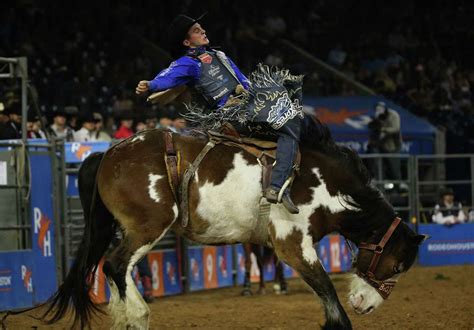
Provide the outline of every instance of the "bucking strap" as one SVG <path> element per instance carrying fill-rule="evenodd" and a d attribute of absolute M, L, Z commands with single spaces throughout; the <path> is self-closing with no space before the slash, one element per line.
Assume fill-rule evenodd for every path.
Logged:
<path fill-rule="evenodd" d="M 176 202 L 178 202 L 178 197 L 179 197 L 177 193 L 179 188 L 179 170 L 180 154 L 175 151 L 172 138 L 172 131 L 164 131 L 164 138 L 166 151 L 165 156 L 165 162 L 168 174 L 169 183 L 174 195 Z"/>
<path fill-rule="evenodd" d="M 220 143 L 220 141 L 217 141 L 211 138 L 205 146 L 200 152 L 196 158 L 190 166 L 186 170 L 182 179 L 180 187 L 180 195 L 181 201 L 180 208 L 182 212 L 181 217 L 182 227 L 186 227 L 188 225 L 189 217 L 189 207 L 188 198 L 189 182 L 194 175 L 200 164 L 203 159 L 210 150 L 215 147 L 216 144 Z"/>
<path fill-rule="evenodd" d="M 265 191 L 270 185 L 271 181 L 271 177 L 273 166 L 274 159 L 265 155 L 262 155 L 262 157 L 257 159 L 262 168 L 262 191 Z"/>

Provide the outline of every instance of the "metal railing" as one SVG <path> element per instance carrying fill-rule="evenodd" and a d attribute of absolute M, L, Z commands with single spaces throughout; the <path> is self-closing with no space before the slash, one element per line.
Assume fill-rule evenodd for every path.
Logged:
<path fill-rule="evenodd" d="M 412 193 L 415 187 L 416 178 L 414 176 L 414 157 L 404 154 L 362 154 L 360 156 L 366 164 L 373 178 L 372 183 L 378 187 L 381 191 L 385 193 L 387 197 L 394 206 L 395 210 L 410 219 L 415 215 L 414 211 L 415 201 L 415 195 Z M 397 174 L 391 173 L 389 161 L 397 161 L 399 168 Z"/>
<path fill-rule="evenodd" d="M 430 222 L 430 219 L 426 219 L 427 215 L 433 210 L 433 205 L 425 206 L 426 202 L 432 201 L 430 204 L 436 203 L 439 198 L 439 194 L 441 190 L 446 187 L 454 188 L 456 198 L 465 202 L 464 206 L 468 209 L 474 208 L 474 154 L 450 154 L 446 155 L 422 155 L 414 156 L 415 160 L 415 170 L 416 178 L 415 195 L 417 196 L 416 215 L 419 222 Z M 453 161 L 464 166 L 466 177 L 460 178 L 463 169 L 456 165 Z M 426 176 L 426 168 L 432 168 L 436 170 Z M 421 171 L 425 172 L 423 178 Z M 463 187 L 465 189 L 458 189 Z"/>
<path fill-rule="evenodd" d="M 474 206 L 474 154 L 426 155 L 382 154 L 362 154 L 361 157 L 366 163 L 372 161 L 372 169 L 373 183 L 381 189 L 392 203 L 396 211 L 405 214 L 413 224 L 431 222 L 429 215 L 437 202 L 440 191 L 446 187 L 464 187 L 464 189 L 453 189 L 461 192 L 456 197 L 464 202 L 463 206 L 471 210 Z M 398 178 L 386 174 L 387 165 L 386 160 L 395 159 L 400 160 L 401 174 Z M 450 160 L 464 161 L 463 167 L 464 171 L 455 166 L 456 176 L 464 173 L 465 177 L 452 178 L 451 172 L 452 168 L 446 166 Z M 402 201 L 407 200 L 401 204 L 394 202 L 394 198 L 400 200 L 400 196 Z"/>
<path fill-rule="evenodd" d="M 31 227 L 28 196 L 29 186 L 29 178 L 27 169 L 29 165 L 25 150 L 25 146 L 21 143 L 0 142 L 0 162 L 2 162 L 2 171 L 3 181 L 0 185 L 0 191 L 2 199 L 7 202 L 1 205 L 1 211 L 0 232 L 2 236 L 0 247 L 2 251 L 8 250 L 27 249 L 31 246 Z"/>
<path fill-rule="evenodd" d="M 54 204 L 54 214 L 57 227 L 61 218 L 61 209 L 59 203 L 62 192 L 60 189 L 61 173 L 55 168 L 61 164 L 61 156 L 64 157 L 64 147 L 56 141 L 45 143 L 37 143 L 29 141 L 25 144 L 19 140 L 14 141 L 0 141 L 0 161 L 5 161 L 1 155 L 5 155 L 9 160 L 7 164 L 7 171 L 10 170 L 9 179 L 5 185 L 0 185 L 0 191 L 14 190 L 14 202 L 16 206 L 14 214 L 8 213 L 8 203 L 2 204 L 2 206 L 7 208 L 1 215 L 0 230 L 0 234 L 7 232 L 10 240 L 16 243 L 9 246 L 3 244 L 0 248 L 0 250 L 21 250 L 31 248 L 32 231 L 31 210 L 30 200 L 31 192 L 31 181 L 30 156 L 34 154 L 49 154 L 53 168 L 53 196 L 51 196 Z M 12 217 L 16 218 L 16 223 L 5 224 L 7 217 Z M 11 234 L 12 231 L 17 233 Z"/>

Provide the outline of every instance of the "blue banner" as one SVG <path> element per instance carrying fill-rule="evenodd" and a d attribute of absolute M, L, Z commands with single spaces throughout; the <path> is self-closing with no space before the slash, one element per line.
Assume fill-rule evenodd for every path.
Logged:
<path fill-rule="evenodd" d="M 66 190 L 67 196 L 71 197 L 74 196 L 79 196 L 78 185 L 78 175 L 76 174 L 68 173 L 70 174 L 66 174 Z"/>
<path fill-rule="evenodd" d="M 40 279 L 39 273 L 33 274 L 33 264 L 34 262 L 31 250 L 23 250 L 25 251 L 9 252 L 0 252 L 0 311 L 12 309 L 28 307 L 33 305 L 33 288 L 38 284 L 33 281 L 33 275 L 36 275 L 35 278 Z"/>
<path fill-rule="evenodd" d="M 233 276 L 232 271 L 233 267 L 232 250 L 232 246 L 228 245 L 226 246 L 219 246 L 215 249 L 217 249 L 217 274 L 218 286 L 220 287 L 233 286 Z"/>
<path fill-rule="evenodd" d="M 283 264 L 283 269 L 284 277 L 287 278 L 291 278 L 296 276 L 295 271 L 288 265 L 284 263 Z"/>
<path fill-rule="evenodd" d="M 274 260 L 273 258 L 269 258 L 271 259 L 266 262 L 265 262 L 263 266 L 264 278 L 265 281 L 273 281 L 275 278 L 275 270 L 276 272 Z"/>
<path fill-rule="evenodd" d="M 343 236 L 335 234 L 331 234 L 326 236 L 316 245 L 318 257 L 326 272 L 331 273 L 345 272 L 350 270 L 352 265 L 351 260 L 351 255 Z"/>
<path fill-rule="evenodd" d="M 64 144 L 65 152 L 65 163 L 80 163 L 91 154 L 95 152 L 105 152 L 110 146 L 110 142 L 96 141 L 98 142 L 67 142 Z M 46 144 L 49 142 L 45 139 L 28 139 L 28 143 L 37 144 Z M 29 150 L 38 151 L 48 151 L 47 147 L 43 148 L 40 146 L 31 147 L 30 145 Z M 2 143 L 15 143 L 21 142 L 21 140 L 3 140 Z M 0 147 L 0 150 L 7 150 L 11 149 L 11 147 Z"/>
<path fill-rule="evenodd" d="M 244 251 L 243 246 L 242 244 L 236 244 L 235 246 L 235 250 L 237 261 L 237 284 L 241 285 L 244 283 L 245 277 L 245 255 Z"/>
<path fill-rule="evenodd" d="M 329 241 L 326 236 L 320 241 L 318 242 L 316 246 L 319 259 L 323 267 L 326 271 L 326 272 L 330 272 L 331 267 L 330 266 L 330 256 Z"/>
<path fill-rule="evenodd" d="M 189 285 L 190 291 L 202 290 L 204 287 L 204 282 L 203 259 L 203 254 L 202 247 L 190 247 L 188 250 L 188 255 L 189 275 L 190 279 L 189 280 Z"/>
<path fill-rule="evenodd" d="M 427 234 L 431 237 L 421 245 L 419 249 L 419 264 L 427 266 L 451 265 L 474 264 L 474 223 L 460 224 L 449 226 L 435 224 L 419 225 L 418 230 L 419 234 Z"/>
<path fill-rule="evenodd" d="M 177 256 L 176 251 L 166 250 L 168 251 L 163 251 L 163 262 L 164 272 L 163 276 L 164 280 L 164 294 L 167 295 L 177 294 L 182 292 L 181 277 L 178 271 L 178 260 Z"/>
<path fill-rule="evenodd" d="M 340 255 L 341 271 L 344 272 L 350 271 L 352 267 L 352 256 L 350 251 L 346 243 L 345 239 L 341 236 L 340 237 L 340 251 L 341 251 Z"/>
<path fill-rule="evenodd" d="M 32 251 L 34 259 L 33 274 L 41 274 L 41 276 L 35 276 L 34 281 L 35 303 L 46 301 L 53 294 L 57 287 L 56 267 L 55 258 L 55 242 L 54 244 L 55 231 L 52 194 L 53 196 L 52 167 L 51 160 L 49 154 L 40 154 L 30 153 L 31 171 L 31 200 L 32 230 L 33 234 L 32 239 Z"/>
<path fill-rule="evenodd" d="M 436 130 L 429 122 L 416 116 L 400 106 L 380 96 L 355 96 L 351 97 L 305 97 L 304 100 L 305 111 L 309 113 L 315 113 L 319 120 L 328 126 L 335 140 L 339 143 L 350 147 L 360 153 L 365 153 L 367 149 L 367 144 L 369 132 L 368 125 L 375 113 L 375 106 L 377 102 L 382 101 L 386 103 L 388 107 L 394 110 L 400 115 L 401 125 L 401 131 L 403 140 L 402 153 L 415 154 L 432 154 L 434 151 L 434 143 Z"/>
<path fill-rule="evenodd" d="M 110 144 L 109 142 L 69 142 L 65 144 L 65 155 L 66 163 L 80 163 L 91 154 L 94 152 L 104 152 L 109 148 Z"/>

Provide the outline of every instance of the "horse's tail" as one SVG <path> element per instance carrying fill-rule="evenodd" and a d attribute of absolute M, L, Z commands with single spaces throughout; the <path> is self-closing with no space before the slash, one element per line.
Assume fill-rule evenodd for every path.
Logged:
<path fill-rule="evenodd" d="M 95 272 L 100 261 L 111 242 L 116 232 L 116 224 L 113 216 L 106 208 L 98 192 L 96 177 L 102 159 L 103 153 L 93 153 L 85 160 L 79 170 L 78 179 L 79 193 L 84 213 L 85 225 L 83 237 L 76 254 L 74 262 L 63 283 L 48 302 L 48 308 L 41 318 L 49 324 L 54 323 L 64 317 L 72 304 L 74 316 L 74 327 L 79 320 L 82 329 L 89 324 L 91 315 L 101 311 L 93 302 L 89 294 L 91 284 L 94 280 Z"/>

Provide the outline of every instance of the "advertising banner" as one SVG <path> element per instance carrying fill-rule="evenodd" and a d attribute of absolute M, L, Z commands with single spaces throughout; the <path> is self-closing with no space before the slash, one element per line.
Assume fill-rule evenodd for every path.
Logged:
<path fill-rule="evenodd" d="M 426 266 L 455 265 L 470 264 L 474 264 L 474 223 L 468 223 L 466 224 L 458 224 L 450 226 L 431 224 L 419 225 L 418 230 L 419 234 L 427 234 L 431 237 L 419 246 L 419 264 Z"/>
<path fill-rule="evenodd" d="M 31 306 L 33 303 L 33 295 L 35 282 L 33 276 L 33 260 L 31 250 L 23 250 L 25 251 L 9 252 L 0 252 L 0 311 Z M 38 275 L 36 277 L 41 278 Z"/>
<path fill-rule="evenodd" d="M 215 246 L 204 246 L 203 249 L 203 257 L 204 279 L 204 286 L 206 289 L 215 288 L 218 286 L 217 275 L 217 268 L 216 257 L 217 255 Z"/>
<path fill-rule="evenodd" d="M 167 295 L 177 294 L 182 292 L 181 273 L 180 275 L 178 264 L 178 258 L 175 250 L 165 250 L 161 251 L 154 251 L 150 253 L 158 253 L 163 255 L 162 259 L 163 265 L 162 267 L 163 271 L 162 278 L 163 276 L 164 290 L 164 294 Z"/>
<path fill-rule="evenodd" d="M 245 255 L 244 250 L 242 244 L 236 244 L 234 247 L 236 255 L 237 263 L 237 284 L 241 285 L 244 283 L 245 277 Z"/>
<path fill-rule="evenodd" d="M 30 199 L 32 222 L 32 251 L 34 259 L 32 274 L 49 274 L 46 276 L 39 276 L 34 279 L 34 303 L 42 302 L 46 300 L 55 292 L 57 288 L 56 265 L 55 261 L 54 224 L 53 201 L 51 197 L 53 195 L 52 168 L 50 156 L 47 154 L 40 154 L 30 153 L 31 171 L 31 199 Z"/>
<path fill-rule="evenodd" d="M 193 247 L 188 248 L 188 253 L 189 263 L 188 261 L 189 269 L 189 274 L 190 278 L 189 281 L 189 285 L 190 291 L 195 291 L 204 289 L 204 280 L 203 257 L 203 247 Z"/>
<path fill-rule="evenodd" d="M 163 258 L 163 253 L 158 251 L 153 251 L 148 254 L 148 260 L 150 268 L 152 275 L 152 280 L 153 296 L 163 296 L 165 291 L 164 284 Z"/>
<path fill-rule="evenodd" d="M 232 246 L 228 245 L 229 246 L 222 246 L 216 247 L 217 251 L 217 279 L 219 287 L 225 287 L 233 285 L 233 273 L 232 271 L 233 267 L 232 250 Z"/>
<path fill-rule="evenodd" d="M 65 155 L 66 163 L 80 163 L 91 154 L 94 152 L 104 152 L 109 148 L 110 144 L 109 142 L 66 142 L 65 145 Z"/>
<path fill-rule="evenodd" d="M 331 273 L 345 272 L 351 270 L 351 257 L 349 249 L 347 247 L 345 240 L 341 235 L 336 234 L 332 234 L 324 237 L 317 245 L 317 253 L 321 263 L 326 271 L 326 272 Z"/>
<path fill-rule="evenodd" d="M 304 110 L 308 113 L 314 113 L 319 120 L 324 124 L 328 125 L 332 135 L 338 144 L 343 144 L 353 149 L 359 153 L 366 153 L 369 133 L 368 125 L 371 121 L 375 114 L 375 105 L 380 101 L 384 101 L 389 108 L 394 110 L 399 114 L 401 123 L 401 132 L 403 140 L 402 149 L 402 153 L 415 155 L 422 154 L 432 154 L 434 151 L 434 144 L 436 129 L 427 121 L 418 117 L 402 107 L 380 96 L 351 96 L 347 97 L 304 97 Z"/>

